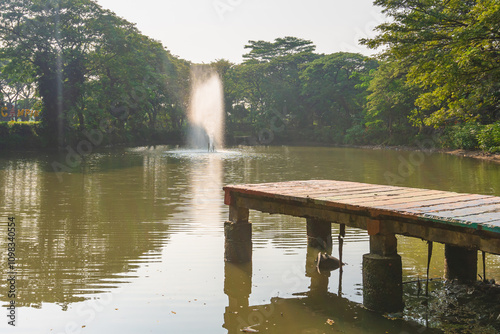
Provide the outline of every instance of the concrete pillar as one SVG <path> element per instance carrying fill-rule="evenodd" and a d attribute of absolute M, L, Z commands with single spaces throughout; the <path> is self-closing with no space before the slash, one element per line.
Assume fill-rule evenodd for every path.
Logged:
<path fill-rule="evenodd" d="M 325 296 L 328 292 L 328 288 L 329 278 L 331 275 L 330 271 L 326 271 L 318 272 L 316 260 L 317 260 L 319 249 L 312 247 L 308 247 L 306 254 L 306 277 L 311 277 L 311 283 L 309 287 L 309 296 L 316 295 L 321 295 Z"/>
<path fill-rule="evenodd" d="M 231 206 L 230 207 L 229 221 L 225 222 L 224 226 L 225 242 L 225 253 L 224 257 L 225 261 L 237 263 L 243 263 L 250 262 L 252 258 L 252 225 L 248 222 L 249 212 L 248 208 L 242 208 Z"/>
<path fill-rule="evenodd" d="M 311 218 L 307 218 L 307 234 L 308 246 L 313 247 L 317 249 L 323 250 L 331 253 L 332 249 L 331 223 L 324 220 L 315 219 Z"/>
<path fill-rule="evenodd" d="M 466 248 L 445 244 L 445 278 L 448 280 L 452 280 L 456 279 L 463 283 L 469 283 L 477 280 L 477 250 L 471 250 Z"/>
<path fill-rule="evenodd" d="M 397 253 L 397 240 L 395 235 L 391 234 L 375 234 L 370 236 L 370 253 L 363 256 L 363 303 L 366 308 L 381 313 L 402 311 L 404 307 L 403 299 L 402 280 L 402 265 L 401 258 Z"/>
<path fill-rule="evenodd" d="M 224 269 L 225 278 L 224 283 L 224 292 L 228 297 L 228 306 L 225 308 L 223 328 L 227 329 L 231 333 L 237 333 L 242 328 L 249 325 L 244 321 L 247 321 L 250 310 L 249 307 L 249 298 L 252 288 L 252 263 L 237 264 L 226 262 Z"/>

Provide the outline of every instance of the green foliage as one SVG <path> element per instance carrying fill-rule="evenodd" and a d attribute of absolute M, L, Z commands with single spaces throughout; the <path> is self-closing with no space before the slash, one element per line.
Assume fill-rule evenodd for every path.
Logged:
<path fill-rule="evenodd" d="M 344 142 L 347 144 L 363 144 L 365 141 L 365 129 L 363 125 L 359 124 L 348 129 L 344 138 Z"/>
<path fill-rule="evenodd" d="M 479 144 L 478 139 L 478 135 L 481 130 L 481 126 L 476 123 L 467 123 L 465 124 L 458 124 L 448 128 L 446 133 L 446 137 L 445 145 L 451 148 L 458 149 L 462 149 L 473 150 L 478 148 Z"/>
<path fill-rule="evenodd" d="M 406 84 L 419 89 L 415 104 L 422 109 L 420 115 L 426 125 L 435 127 L 457 121 L 480 121 L 488 124 L 498 119 L 500 107 L 500 66 L 498 66 L 498 55 L 500 51 L 500 2 L 496 0 L 452 1 L 433 0 L 425 1 L 410 1 L 376 0 L 375 4 L 382 7 L 384 13 L 390 17 L 390 22 L 378 25 L 379 36 L 362 42 L 373 48 L 386 47 L 381 57 L 396 64 L 407 71 Z"/>
<path fill-rule="evenodd" d="M 39 135 L 39 130 L 40 122 L 0 122 L 0 147 L 5 148 L 11 149 L 28 148 L 38 148 L 43 147 L 44 142 L 41 139 Z"/>
<path fill-rule="evenodd" d="M 159 43 L 141 34 L 133 24 L 104 9 L 92 0 L 67 0 L 41 1 L 8 0 L 0 2 L 0 38 L 2 42 L 0 49 L 0 95 L 5 96 L 5 91 L 12 92 L 15 84 L 30 88 L 35 85 L 42 103 L 42 120 L 45 136 L 51 146 L 64 145 L 81 137 L 81 131 L 97 129 L 104 120 L 119 133 L 109 137 L 124 139 L 128 137 L 153 138 L 155 133 L 178 129 L 182 126 L 189 88 L 189 63 L 173 56 Z M 10 85 L 9 89 L 2 90 L 6 83 Z M 34 98 L 34 88 L 29 97 Z"/>
<path fill-rule="evenodd" d="M 363 81 L 361 77 L 377 67 L 377 62 L 372 59 L 366 59 L 363 55 L 357 54 L 340 52 L 329 55 L 322 56 L 303 67 L 300 78 L 303 82 L 302 95 L 309 111 L 308 118 L 309 122 L 305 125 L 317 124 L 323 126 L 333 124 L 343 133 L 358 120 L 363 118 L 363 109 L 366 99 L 366 88 L 362 87 Z"/>
<path fill-rule="evenodd" d="M 406 73 L 404 68 L 398 67 L 398 63 L 387 61 L 382 63 L 376 71 L 372 71 L 368 87 L 370 93 L 366 107 L 366 113 L 365 118 L 367 122 L 382 121 L 379 125 L 385 127 L 389 133 L 393 133 L 393 128 L 399 126 L 410 127 L 409 120 L 413 120 L 413 124 L 421 125 L 422 123 L 414 103 L 418 96 L 418 92 L 406 83 Z"/>
<path fill-rule="evenodd" d="M 483 127 L 479 132 L 477 137 L 479 146 L 482 150 L 487 151 L 491 153 L 500 153 L 500 122 L 495 122 L 497 123 L 490 124 Z"/>
<path fill-rule="evenodd" d="M 486 125 L 482 125 L 477 123 L 472 123 L 458 124 L 447 128 L 443 137 L 443 147 L 447 148 L 472 150 L 476 149 L 480 149 L 487 152 L 494 153 L 500 152 L 500 122 Z"/>
<path fill-rule="evenodd" d="M 249 41 L 249 45 L 245 45 L 245 49 L 250 49 L 249 53 L 243 55 L 243 58 L 247 60 L 252 60 L 260 62 L 267 62 L 277 58 L 295 54 L 309 54 L 313 53 L 316 47 L 312 43 L 311 41 L 288 36 L 283 38 L 277 38 L 274 42 L 260 41 Z"/>
<path fill-rule="evenodd" d="M 0 122 L 0 141 L 3 140 L 4 140 L 8 137 L 9 133 L 9 129 L 8 122 Z"/>
<path fill-rule="evenodd" d="M 449 1 L 433 0 L 425 1 L 375 0 L 392 21 L 378 26 L 379 36 L 362 42 L 371 47 L 385 47 L 379 61 L 354 53 L 316 54 L 312 41 L 291 37 L 278 38 L 273 41 L 249 41 L 243 63 L 237 65 L 221 58 L 210 65 L 223 77 L 227 134 L 258 138 L 261 132 L 271 133 L 276 140 L 296 139 L 339 144 L 406 144 L 432 127 L 445 129 L 444 146 L 499 151 L 500 87 L 500 69 L 498 58 L 500 51 L 500 0 Z M 158 42 L 141 34 L 133 24 L 104 9 L 93 0 L 65 0 L 43 1 L 5 0 L 0 3 L 0 105 L 42 109 L 41 124 L 0 124 L 0 145 L 60 146 L 79 142 L 87 130 L 99 130 L 103 125 L 112 130 L 103 140 L 104 144 L 151 142 L 173 139 L 179 141 L 186 126 L 185 111 L 189 102 L 191 63 L 174 56 Z"/>

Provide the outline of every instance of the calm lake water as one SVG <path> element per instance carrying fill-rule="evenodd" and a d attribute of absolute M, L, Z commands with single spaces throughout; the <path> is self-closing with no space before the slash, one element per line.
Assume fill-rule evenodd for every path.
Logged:
<path fill-rule="evenodd" d="M 4 308 L 9 302 L 7 282 L 7 219 L 11 216 L 16 218 L 17 317 L 15 330 L 7 324 L 7 308 L 0 316 L 0 333 L 240 333 L 241 328 L 252 325 L 262 333 L 428 333 L 436 330 L 425 328 L 440 326 L 425 315 L 407 311 L 402 319 L 392 320 L 362 309 L 362 255 L 369 252 L 368 237 L 365 231 L 348 228 L 344 251 L 345 267 L 341 284 L 338 270 L 320 278 L 310 271 L 310 258 L 317 254 L 306 247 L 306 227 L 304 219 L 251 212 L 254 247 L 252 264 L 244 266 L 226 264 L 223 259 L 224 249 L 223 222 L 228 218 L 228 209 L 223 203 L 223 186 L 227 184 L 252 183 L 313 179 L 329 179 L 404 186 L 500 196 L 500 164 L 448 155 L 389 150 L 299 147 L 237 147 L 210 154 L 163 146 L 152 148 L 115 149 L 93 154 L 81 163 L 70 161 L 71 172 L 54 172 L 54 162 L 65 164 L 66 157 L 43 153 L 0 153 L 0 275 L 0 299 Z M 403 259 L 404 282 L 426 277 L 427 245 L 423 240 L 399 237 L 398 249 Z M 443 274 L 443 245 L 435 245 L 430 272 L 431 277 L 440 278 Z M 500 281 L 500 257 L 489 255 L 487 259 L 488 277 Z M 409 307 L 421 302 L 409 283 L 405 288 L 405 299 Z M 333 223 L 334 251 L 336 256 L 338 227 Z"/>

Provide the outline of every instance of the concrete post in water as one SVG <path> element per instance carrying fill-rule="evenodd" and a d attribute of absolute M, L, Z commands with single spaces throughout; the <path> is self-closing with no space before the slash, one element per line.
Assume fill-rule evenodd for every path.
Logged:
<path fill-rule="evenodd" d="M 373 221 L 369 223 L 368 230 L 370 237 L 370 253 L 363 256 L 363 303 L 366 308 L 375 311 L 383 313 L 388 312 L 397 312 L 403 310 L 404 306 L 403 300 L 402 281 L 402 265 L 401 258 L 397 253 L 397 240 L 395 234 L 383 234 L 379 231 L 381 222 L 377 221 Z"/>
<path fill-rule="evenodd" d="M 463 283 L 468 283 L 476 281 L 477 273 L 477 250 L 471 250 L 466 248 L 445 244 L 445 278 L 448 280 L 452 280 L 456 279 Z"/>
<path fill-rule="evenodd" d="M 306 276 L 311 278 L 310 291 L 310 295 L 327 295 L 328 289 L 329 277 L 331 276 L 331 272 L 326 270 L 318 272 L 316 259 L 317 261 L 319 249 L 312 247 L 307 247 L 306 258 L 306 266 L 305 270 Z"/>
<path fill-rule="evenodd" d="M 327 251 L 330 255 L 332 249 L 331 222 L 323 220 L 315 219 L 311 218 L 307 218 L 307 234 L 308 246 Z"/>
<path fill-rule="evenodd" d="M 225 310 L 223 327 L 231 333 L 239 332 L 240 329 L 251 324 L 247 324 L 248 318 L 248 314 L 250 313 L 249 302 L 249 297 L 251 293 L 252 285 L 252 263 L 237 264 L 226 262 L 224 269 L 225 276 L 224 285 L 224 292 L 228 297 L 228 305 Z"/>
<path fill-rule="evenodd" d="M 229 214 L 229 221 L 225 222 L 224 228 L 225 240 L 225 261 L 237 263 L 243 263 L 250 262 L 252 258 L 252 225 L 248 222 L 249 212 L 248 208 L 242 208 L 230 205 Z"/>

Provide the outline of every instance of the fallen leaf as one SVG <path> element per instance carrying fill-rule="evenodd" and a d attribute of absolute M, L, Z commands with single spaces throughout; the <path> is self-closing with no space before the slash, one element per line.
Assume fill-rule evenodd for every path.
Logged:
<path fill-rule="evenodd" d="M 251 326 L 245 327 L 242 329 L 240 329 L 240 331 L 245 332 L 253 333 L 257 333 L 260 331 L 251 327 L 258 326 L 261 324 L 256 324 Z"/>
<path fill-rule="evenodd" d="M 327 324 L 332 325 L 335 323 L 334 320 L 330 319 L 329 318 L 326 322 Z"/>
<path fill-rule="evenodd" d="M 176 314 L 176 312 L 172 311 L 171 312 L 172 314 Z"/>

